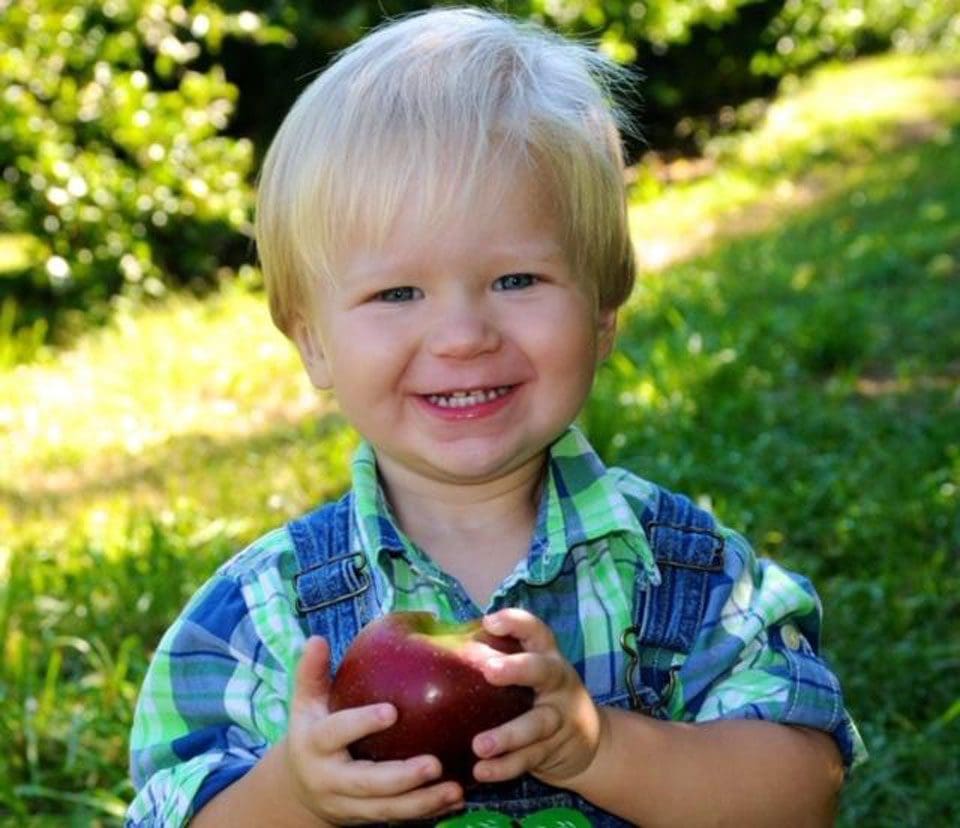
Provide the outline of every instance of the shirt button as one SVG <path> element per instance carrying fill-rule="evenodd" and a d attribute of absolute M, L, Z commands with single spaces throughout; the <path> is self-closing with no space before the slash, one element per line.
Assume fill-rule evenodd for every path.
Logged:
<path fill-rule="evenodd" d="M 788 624 L 783 626 L 781 633 L 785 646 L 794 651 L 799 650 L 802 639 L 801 635 L 795 626 Z"/>

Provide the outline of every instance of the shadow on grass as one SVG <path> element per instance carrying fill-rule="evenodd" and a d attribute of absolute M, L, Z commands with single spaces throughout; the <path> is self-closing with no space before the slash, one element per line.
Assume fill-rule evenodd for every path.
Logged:
<path fill-rule="evenodd" d="M 271 517 L 276 523 L 338 493 L 347 486 L 349 455 L 356 439 L 338 412 L 305 416 L 297 421 L 274 424 L 265 431 L 241 437 L 215 437 L 205 434 L 178 435 L 136 457 L 125 455 L 104 459 L 102 464 L 53 476 L 20 489 L 0 486 L 0 506 L 19 516 L 21 521 L 47 529 L 52 525 L 68 529 L 80 522 L 89 522 L 96 511 L 128 517 L 135 514 L 159 514 L 168 510 L 187 511 L 228 520 L 244 520 L 258 531 Z"/>

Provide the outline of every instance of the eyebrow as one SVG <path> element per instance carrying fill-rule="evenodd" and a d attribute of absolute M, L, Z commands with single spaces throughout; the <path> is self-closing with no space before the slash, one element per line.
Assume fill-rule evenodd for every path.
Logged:
<path fill-rule="evenodd" d="M 482 257 L 497 270 L 511 270 L 510 263 L 519 261 L 523 264 L 556 264 L 564 261 L 568 253 L 561 244 L 550 243 L 534 243 L 506 246 L 502 248 L 489 248 Z M 406 262 L 393 260 L 389 256 L 385 259 L 373 251 L 370 256 L 364 255 L 354 266 L 354 277 L 359 281 L 378 281 L 387 276 L 400 276 L 415 269 Z"/>
<path fill-rule="evenodd" d="M 564 258 L 566 253 L 563 247 L 556 243 L 533 243 L 525 245 L 511 246 L 500 249 L 493 248 L 490 252 L 491 258 L 520 259 L 550 263 Z"/>

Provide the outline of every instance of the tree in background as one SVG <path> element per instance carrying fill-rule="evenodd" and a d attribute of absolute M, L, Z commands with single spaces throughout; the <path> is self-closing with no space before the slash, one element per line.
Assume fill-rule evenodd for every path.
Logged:
<path fill-rule="evenodd" d="M 193 285 L 205 283 L 247 259 L 254 150 L 250 140 L 226 133 L 239 93 L 215 59 L 225 37 L 264 41 L 278 34 L 263 27 L 254 13 L 227 13 L 215 3 L 192 3 L 189 10 L 171 0 L 0 0 L 0 232 L 22 241 L 21 260 L 0 277 L 0 297 L 15 297 L 27 323 L 30 315 L 45 315 L 62 322 L 61 310 L 77 308 L 96 313 L 115 294 L 160 295 L 170 284 Z"/>
<path fill-rule="evenodd" d="M 706 131 L 725 126 L 716 116 L 752 98 L 770 95 L 784 76 L 803 73 L 827 59 L 847 59 L 892 48 L 920 51 L 935 47 L 960 48 L 960 0 L 491 0 L 469 3 L 529 18 L 594 42 L 620 62 L 637 68 L 642 78 L 642 120 L 651 145 L 696 152 Z M 264 147 L 294 97 L 333 54 L 358 39 L 363 32 L 386 17 L 435 6 L 465 5 L 459 0 L 334 0 L 321 4 L 306 0 L 278 3 L 273 0 L 239 0 L 270 23 L 287 30 L 292 38 L 277 49 L 262 49 L 249 42 L 227 43 L 223 54 L 227 73 L 242 89 L 236 123 L 242 134 L 252 137 L 258 148 Z"/>

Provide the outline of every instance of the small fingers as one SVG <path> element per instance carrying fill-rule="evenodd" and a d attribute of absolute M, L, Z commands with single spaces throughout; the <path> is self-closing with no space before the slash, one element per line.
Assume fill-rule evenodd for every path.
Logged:
<path fill-rule="evenodd" d="M 463 790 L 459 784 L 450 781 L 436 782 L 441 772 L 440 762 L 434 756 L 420 756 L 405 760 L 377 762 L 349 760 L 318 766 L 305 786 L 328 821 L 343 825 L 428 818 L 463 807 Z"/>
<path fill-rule="evenodd" d="M 497 656 L 480 663 L 479 666 L 488 682 L 497 686 L 518 685 L 532 688 L 538 692 L 557 686 L 562 680 L 565 667 L 562 661 L 537 653 L 525 652 L 507 656 Z"/>
<path fill-rule="evenodd" d="M 341 778 L 341 792 L 346 795 L 358 798 L 385 797 L 397 796 L 419 788 L 439 778 L 442 772 L 440 763 L 434 756 L 420 756 L 404 760 L 375 762 L 363 761 L 356 761 L 348 763 L 343 770 Z"/>
<path fill-rule="evenodd" d="M 326 716 L 314 730 L 312 740 L 315 748 L 322 753 L 333 753 L 344 749 L 350 744 L 363 737 L 390 727 L 396 721 L 397 715 L 396 708 L 390 704 L 383 703 L 354 708 L 344 709 Z"/>
<path fill-rule="evenodd" d="M 293 705 L 302 710 L 306 710 L 313 704 L 326 702 L 330 684 L 329 665 L 329 644 L 320 636 L 311 636 L 306 642 L 295 673 Z"/>
<path fill-rule="evenodd" d="M 545 653 L 556 649 L 555 639 L 550 628 L 534 615 L 525 610 L 517 608 L 507 608 L 484 617 L 483 622 L 484 628 L 493 635 L 511 636 L 517 639 L 525 651 Z"/>
<path fill-rule="evenodd" d="M 535 707 L 526 713 L 498 727 L 478 734 L 473 740 L 472 747 L 477 756 L 481 758 L 489 758 L 521 750 L 531 745 L 545 741 L 557 733 L 562 725 L 562 718 L 557 710 L 550 706 L 544 705 Z"/>
<path fill-rule="evenodd" d="M 445 782 L 440 784 L 418 788 L 398 796 L 384 797 L 372 797 L 354 800 L 359 807 L 357 811 L 359 817 L 366 822 L 390 822 L 425 818 L 463 808 L 463 790 L 456 782 Z"/>
<path fill-rule="evenodd" d="M 550 748 L 546 742 L 537 742 L 522 749 L 493 758 L 480 761 L 474 767 L 474 776 L 479 782 L 486 783 L 499 782 L 513 779 L 540 766 L 547 757 Z"/>

